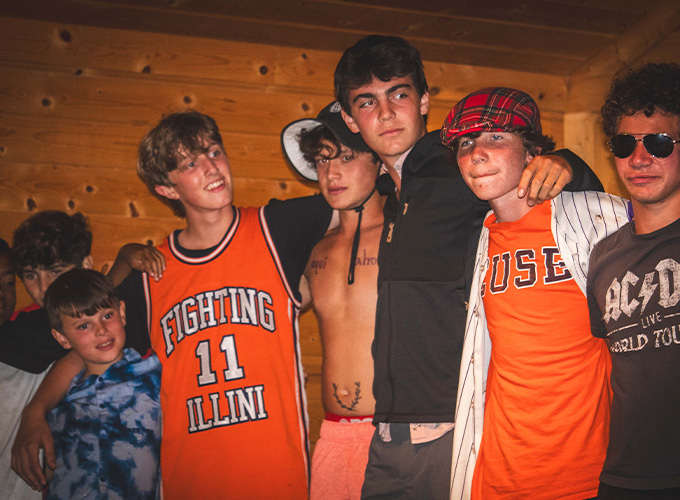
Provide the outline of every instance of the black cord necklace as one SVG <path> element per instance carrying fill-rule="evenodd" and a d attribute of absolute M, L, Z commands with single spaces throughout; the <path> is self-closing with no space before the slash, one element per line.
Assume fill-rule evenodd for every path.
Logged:
<path fill-rule="evenodd" d="M 372 197 L 376 189 L 374 188 L 365 200 L 358 206 L 354 208 L 354 211 L 358 213 L 358 222 L 353 241 L 351 254 L 351 258 L 347 282 L 351 286 L 354 282 L 354 276 L 356 261 L 360 239 L 360 231 L 363 211 L 365 203 Z"/>

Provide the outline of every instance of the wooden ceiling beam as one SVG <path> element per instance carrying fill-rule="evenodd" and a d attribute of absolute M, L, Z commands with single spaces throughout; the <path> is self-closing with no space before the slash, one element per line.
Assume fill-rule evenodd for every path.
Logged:
<path fill-rule="evenodd" d="M 642 55 L 680 27 L 680 0 L 659 0 L 649 12 L 643 16 L 612 43 L 591 58 L 579 68 L 570 75 L 571 80 L 614 75 L 619 71 L 629 66 Z"/>

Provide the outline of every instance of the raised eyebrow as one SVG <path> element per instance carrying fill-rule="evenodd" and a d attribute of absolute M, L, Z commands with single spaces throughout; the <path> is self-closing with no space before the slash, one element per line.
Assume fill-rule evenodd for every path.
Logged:
<path fill-rule="evenodd" d="M 358 100 L 363 99 L 374 99 L 376 98 L 376 94 L 372 93 L 361 93 L 363 94 L 358 94 L 352 101 L 352 103 L 356 103 Z"/>
<path fill-rule="evenodd" d="M 400 90 L 406 88 L 410 90 L 413 89 L 413 85 L 406 83 L 401 83 L 389 88 L 386 93 L 388 95 L 395 93 Z"/>
<path fill-rule="evenodd" d="M 414 89 L 413 85 L 408 83 L 400 83 L 389 88 L 385 93 L 386 95 L 390 95 L 404 88 L 409 89 Z M 376 99 L 376 93 L 363 93 L 358 95 L 353 99 L 352 103 L 356 103 L 360 99 L 364 98 L 365 99 Z"/>

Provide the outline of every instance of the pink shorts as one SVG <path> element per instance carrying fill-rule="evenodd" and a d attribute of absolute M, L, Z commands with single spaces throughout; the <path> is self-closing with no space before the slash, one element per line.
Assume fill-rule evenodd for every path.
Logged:
<path fill-rule="evenodd" d="M 368 456 L 368 451 L 375 429 L 371 422 L 353 423 L 346 423 L 323 420 L 319 439 L 316 444 L 312 460 L 310 496 L 310 500 L 360 500 L 361 493 Z"/>

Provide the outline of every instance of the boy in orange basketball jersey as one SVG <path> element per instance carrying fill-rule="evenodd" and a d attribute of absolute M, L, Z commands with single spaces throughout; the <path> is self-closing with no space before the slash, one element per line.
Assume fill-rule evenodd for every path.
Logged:
<path fill-rule="evenodd" d="M 442 129 L 442 142 L 454 150 L 463 178 L 477 197 L 490 202 L 493 212 L 486 217 L 480 238 L 471 291 L 459 383 L 452 470 L 452 498 L 495 499 L 581 499 L 595 497 L 607 443 L 610 394 L 607 380 L 609 357 L 605 343 L 591 336 L 585 290 L 588 256 L 593 244 L 628 221 L 624 200 L 598 192 L 561 193 L 549 203 L 530 207 L 516 195 L 522 172 L 534 156 L 550 151 L 555 143 L 542 133 L 538 108 L 532 98 L 523 92 L 505 88 L 487 88 L 468 95 L 453 108 Z"/>
<path fill-rule="evenodd" d="M 308 445 L 307 418 L 297 324 L 300 305 L 299 281 L 312 249 L 329 227 L 332 211 L 320 195 L 283 202 L 274 200 L 262 208 L 237 208 L 232 205 L 233 191 L 232 175 L 218 128 L 212 118 L 193 111 L 166 116 L 140 143 L 138 173 L 148 186 L 185 216 L 188 226 L 171 234 L 159 248 L 167 264 L 159 282 L 135 271 L 118 287 L 128 306 L 128 321 L 147 324 L 151 343 L 162 364 L 161 403 L 163 415 L 163 439 L 161 449 L 161 465 L 164 499 L 305 499 L 308 495 Z"/>

